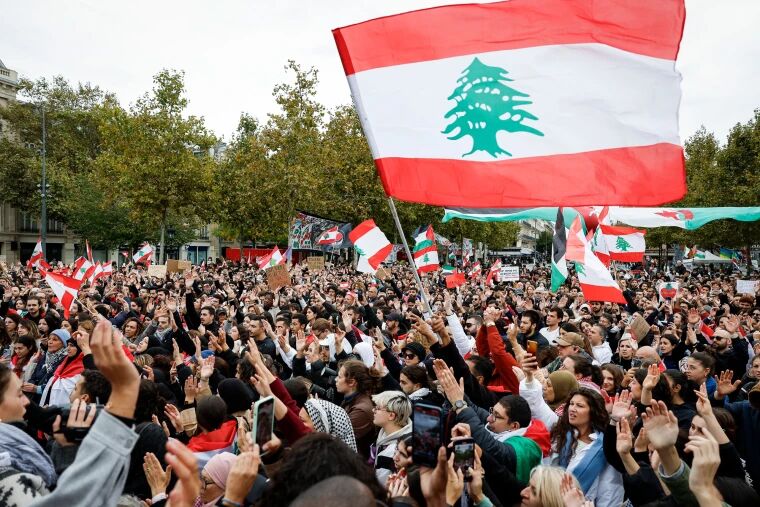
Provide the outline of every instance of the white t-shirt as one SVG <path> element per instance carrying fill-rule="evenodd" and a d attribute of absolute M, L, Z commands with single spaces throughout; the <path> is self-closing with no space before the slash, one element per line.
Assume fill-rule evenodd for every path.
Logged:
<path fill-rule="evenodd" d="M 539 332 L 542 335 L 548 340 L 551 345 L 556 345 L 556 342 L 560 335 L 560 328 L 559 325 L 553 332 L 547 327 L 542 328 Z"/>
<path fill-rule="evenodd" d="M 593 356 L 600 365 L 611 362 L 612 356 L 612 352 L 610 347 L 607 342 L 603 342 L 602 344 L 592 347 Z"/>

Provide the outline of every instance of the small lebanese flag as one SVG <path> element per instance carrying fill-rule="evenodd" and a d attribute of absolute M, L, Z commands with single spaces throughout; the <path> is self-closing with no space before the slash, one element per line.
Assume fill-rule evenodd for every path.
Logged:
<path fill-rule="evenodd" d="M 587 205 L 591 203 L 609 203 L 632 206 L 655 205 L 680 199 L 686 192 L 684 160 L 678 129 L 681 75 L 675 66 L 685 19 L 684 0 L 515 0 L 443 6 L 378 18 L 332 31 L 347 79 L 386 194 L 402 200 L 436 205 L 484 208 Z M 525 175 L 530 175 L 532 192 L 525 192 Z"/>
<path fill-rule="evenodd" d="M 95 262 L 93 260 L 92 250 L 88 240 L 86 240 L 86 250 L 87 258 L 91 263 Z"/>
<path fill-rule="evenodd" d="M 95 279 L 103 278 L 107 277 L 112 276 L 113 272 L 113 265 L 109 262 L 101 265 L 101 272 Z"/>
<path fill-rule="evenodd" d="M 320 236 L 317 241 L 317 245 L 329 245 L 334 244 L 340 242 L 343 238 L 338 226 L 336 226 L 331 228 L 324 231 Z"/>
<path fill-rule="evenodd" d="M 356 226 L 349 234 L 349 238 L 353 244 L 355 249 L 359 255 L 359 260 L 357 266 L 357 270 L 361 272 L 375 274 L 380 265 L 391 253 L 393 246 L 388 240 L 384 233 L 376 225 L 373 219 L 369 219 Z"/>
<path fill-rule="evenodd" d="M 92 272 L 88 279 L 89 284 L 91 285 L 99 278 L 103 271 L 103 268 L 100 262 L 95 263 L 95 268 Z"/>
<path fill-rule="evenodd" d="M 27 263 L 27 268 L 38 268 L 42 267 L 49 270 L 49 265 L 44 259 L 44 255 L 40 238 L 37 243 L 30 258 Z"/>
<path fill-rule="evenodd" d="M 149 243 L 145 243 L 132 257 L 134 263 L 136 264 L 141 262 L 150 265 L 152 255 L 154 251 L 152 247 Z"/>
<path fill-rule="evenodd" d="M 97 267 L 94 265 L 84 257 L 79 257 L 75 262 L 74 267 L 73 278 L 82 282 L 89 279 Z"/>
<path fill-rule="evenodd" d="M 491 266 L 487 275 L 486 280 L 486 284 L 490 283 L 493 278 L 495 281 L 499 281 L 499 273 L 501 266 L 501 260 L 497 259 Z"/>
<path fill-rule="evenodd" d="M 470 273 L 470 277 L 473 278 L 477 276 L 481 273 L 481 265 L 479 261 L 476 261 L 471 267 Z"/>
<path fill-rule="evenodd" d="M 64 318 L 68 319 L 72 304 L 76 299 L 83 280 L 70 277 L 60 274 L 49 272 L 41 268 L 40 272 L 57 297 L 64 309 Z"/>
<path fill-rule="evenodd" d="M 277 265 L 281 264 L 285 264 L 285 259 L 277 246 L 275 246 L 272 251 L 268 254 L 258 259 L 257 258 L 259 269 L 265 270 Z"/>
<path fill-rule="evenodd" d="M 621 289 L 618 284 L 612 277 L 608 269 L 594 253 L 591 249 L 590 242 L 585 242 L 584 247 L 584 261 L 575 263 L 576 272 L 580 283 L 584 298 L 588 301 L 609 302 L 625 303 L 626 302 Z"/>
<path fill-rule="evenodd" d="M 599 225 L 599 227 L 603 232 L 610 258 L 614 260 L 625 262 L 642 262 L 645 251 L 645 241 L 644 237 L 647 231 L 624 226 Z"/>

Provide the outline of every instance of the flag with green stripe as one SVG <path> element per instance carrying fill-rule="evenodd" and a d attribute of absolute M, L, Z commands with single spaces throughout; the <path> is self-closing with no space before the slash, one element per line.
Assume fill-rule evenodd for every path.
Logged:
<path fill-rule="evenodd" d="M 568 276 L 568 270 L 565 255 L 566 255 L 567 239 L 562 208 L 558 208 L 555 225 L 552 245 L 551 280 L 551 291 L 556 293 L 560 286 L 564 283 Z"/>

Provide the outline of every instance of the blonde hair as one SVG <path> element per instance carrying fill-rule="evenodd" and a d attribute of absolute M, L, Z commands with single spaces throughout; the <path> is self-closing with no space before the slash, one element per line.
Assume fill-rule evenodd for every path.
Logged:
<path fill-rule="evenodd" d="M 561 493 L 561 484 L 563 477 L 567 474 L 571 476 L 573 481 L 573 485 L 580 489 L 580 485 L 576 478 L 561 467 L 538 465 L 531 473 L 531 480 L 543 507 L 564 507 L 564 504 Z"/>

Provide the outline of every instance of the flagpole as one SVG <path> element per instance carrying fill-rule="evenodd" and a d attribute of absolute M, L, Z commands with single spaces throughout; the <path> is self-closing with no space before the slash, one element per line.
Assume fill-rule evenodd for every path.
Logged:
<path fill-rule="evenodd" d="M 412 254 L 410 250 L 396 210 L 395 203 L 392 197 L 388 197 L 388 202 L 396 227 L 401 238 L 404 249 L 413 272 L 414 277 L 419 289 L 424 308 L 426 312 L 432 314 L 431 308 L 428 301 L 422 281 L 416 268 Z"/>

